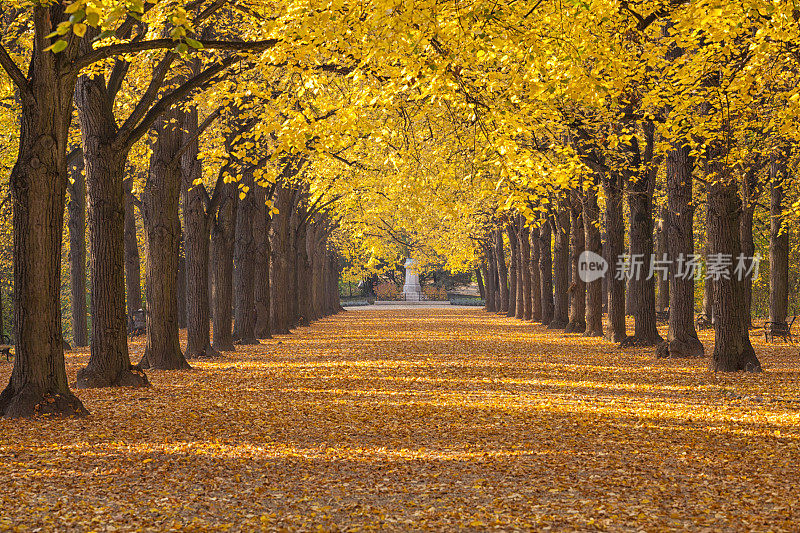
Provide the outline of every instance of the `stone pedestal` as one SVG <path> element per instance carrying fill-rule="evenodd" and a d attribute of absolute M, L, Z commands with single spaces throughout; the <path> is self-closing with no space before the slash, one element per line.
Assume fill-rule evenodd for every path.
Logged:
<path fill-rule="evenodd" d="M 405 263 L 405 282 L 403 288 L 403 293 L 405 301 L 422 301 L 422 291 L 419 279 L 419 273 L 416 267 L 417 263 L 413 258 L 408 258 Z"/>

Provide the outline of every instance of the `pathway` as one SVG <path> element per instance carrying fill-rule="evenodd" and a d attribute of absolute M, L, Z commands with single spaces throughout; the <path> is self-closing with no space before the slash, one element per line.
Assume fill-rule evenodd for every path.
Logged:
<path fill-rule="evenodd" d="M 215 362 L 195 362 L 195 371 L 147 373 L 155 386 L 147 390 L 77 391 L 93 415 L 87 420 L 0 421 L 0 531 L 17 524 L 47 530 L 210 528 L 216 530 L 292 529 L 469 530 L 556 530 L 651 531 L 667 528 L 702 530 L 795 530 L 800 520 L 796 483 L 800 435 L 800 381 L 794 349 L 758 347 L 768 371 L 760 376 L 713 376 L 699 362 L 655 361 L 648 351 L 620 351 L 603 341 L 559 334 L 479 310 L 454 308 L 347 312 Z M 71 381 L 88 354 L 68 354 Z M 8 380 L 11 366 L 0 362 L 0 380 Z"/>

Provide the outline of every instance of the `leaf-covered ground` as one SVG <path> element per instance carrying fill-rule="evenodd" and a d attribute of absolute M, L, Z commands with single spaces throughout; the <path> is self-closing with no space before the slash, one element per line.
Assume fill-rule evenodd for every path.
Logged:
<path fill-rule="evenodd" d="M 766 346 L 753 334 L 765 371 L 762 375 L 715 375 L 706 371 L 704 362 L 654 360 L 650 350 L 620 350 L 603 341 L 547 332 L 543 328 L 469 309 L 348 312 L 214 362 L 194 362 L 194 371 L 149 373 L 152 389 L 76 391 L 93 415 L 85 420 L 0 421 L 0 529 L 56 531 L 198 530 L 505 530 L 654 531 L 686 528 L 697 531 L 797 530 L 800 514 L 798 479 L 800 424 L 800 359 L 795 346 Z M 70 380 L 87 358 L 86 352 L 68 354 Z M 6 383 L 12 364 L 0 362 L 0 379 Z M 143 348 L 132 344 L 135 361 Z"/>

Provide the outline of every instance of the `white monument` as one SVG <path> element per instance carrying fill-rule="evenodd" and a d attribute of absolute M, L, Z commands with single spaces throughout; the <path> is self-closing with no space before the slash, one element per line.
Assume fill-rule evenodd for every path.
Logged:
<path fill-rule="evenodd" d="M 404 265 L 405 267 L 405 282 L 403 288 L 403 293 L 405 301 L 422 301 L 422 291 L 419 279 L 419 273 L 416 268 L 417 264 L 416 260 L 411 258 L 407 258 Z"/>

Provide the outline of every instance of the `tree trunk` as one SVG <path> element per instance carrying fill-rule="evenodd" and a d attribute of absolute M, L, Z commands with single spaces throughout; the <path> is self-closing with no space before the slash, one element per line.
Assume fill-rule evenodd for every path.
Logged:
<path fill-rule="evenodd" d="M 86 186 L 85 182 L 83 158 L 79 158 L 79 162 L 70 168 L 72 176 L 72 183 L 69 187 L 70 199 L 68 206 L 69 219 L 68 223 L 70 239 L 69 259 L 70 263 L 71 295 L 72 327 L 73 345 L 78 348 L 88 346 L 87 321 L 86 282 Z"/>
<path fill-rule="evenodd" d="M 222 184 L 221 196 L 211 239 L 211 252 L 214 258 L 213 263 L 214 290 L 213 335 L 213 348 L 218 351 L 235 351 L 232 332 L 234 246 L 236 232 L 235 229 L 239 199 L 238 184 L 234 182 Z"/>
<path fill-rule="evenodd" d="M 629 189 L 628 202 L 630 214 L 630 239 L 631 261 L 641 260 L 641 272 L 637 275 L 634 268 L 631 284 L 633 291 L 632 298 L 634 309 L 634 335 L 622 341 L 624 346 L 655 346 L 664 341 L 657 329 L 655 310 L 655 278 L 650 276 L 652 257 L 654 250 L 653 196 L 657 169 L 653 166 L 651 157 L 645 156 L 640 164 L 645 167 L 631 183 Z M 648 124 L 645 130 L 649 152 L 654 140 L 653 124 Z"/>
<path fill-rule="evenodd" d="M 519 230 L 518 237 L 520 253 L 520 263 L 518 269 L 520 273 L 518 285 L 521 285 L 521 301 L 518 301 L 517 310 L 517 318 L 525 320 L 531 320 L 532 316 L 532 279 L 531 272 L 533 267 L 531 259 L 531 241 L 530 230 L 526 223 L 526 219 L 520 216 L 519 223 Z M 538 263 L 536 267 L 538 270 Z"/>
<path fill-rule="evenodd" d="M 126 298 L 127 313 L 129 318 L 137 311 L 143 308 L 141 286 L 141 266 L 137 235 L 137 229 L 134 200 L 132 190 L 132 179 L 124 180 L 125 196 L 124 243 Z M 132 324 L 129 323 L 129 331 Z"/>
<path fill-rule="evenodd" d="M 656 259 L 661 260 L 669 257 L 667 250 L 667 225 L 666 221 L 667 213 L 667 207 L 663 205 L 660 209 L 659 221 L 656 227 Z M 657 279 L 657 296 L 656 307 L 660 312 L 668 311 L 670 306 L 669 275 L 664 275 L 663 270 L 656 273 Z"/>
<path fill-rule="evenodd" d="M 669 324 L 667 338 L 657 349 L 657 355 L 661 357 L 703 357 L 704 348 L 698 337 L 694 322 L 694 303 L 695 277 L 679 271 L 682 262 L 694 256 L 694 238 L 693 227 L 695 210 L 693 200 L 693 179 L 692 174 L 694 163 L 689 147 L 676 143 L 666 156 L 666 172 L 667 208 L 663 218 L 665 251 L 670 259 L 669 281 L 670 285 Z"/>
<path fill-rule="evenodd" d="M 177 276 L 176 281 L 177 287 L 176 291 L 177 305 L 177 316 L 179 329 L 187 329 L 187 315 L 186 306 L 187 302 L 186 279 L 185 242 L 183 238 L 183 233 L 179 227 L 179 235 L 181 236 L 179 240 L 179 252 L 177 266 Z M 181 222 L 179 218 L 179 226 Z"/>
<path fill-rule="evenodd" d="M 569 321 L 569 288 L 570 266 L 570 212 L 567 198 L 563 197 L 559 201 L 557 214 L 550 220 L 553 225 L 552 231 L 555 237 L 553 259 L 554 281 L 553 285 L 554 291 L 554 313 L 553 318 L 547 329 L 565 329 Z"/>
<path fill-rule="evenodd" d="M 289 255 L 290 251 L 290 228 L 294 191 L 290 186 L 280 183 L 277 189 L 275 206 L 278 211 L 274 216 L 272 223 L 271 244 L 272 263 L 271 272 L 271 313 L 273 333 L 286 334 L 290 333 L 290 320 L 291 306 L 289 302 L 291 287 L 290 275 L 295 274 L 290 269 Z M 328 280 L 325 279 L 325 312 L 329 313 Z M 325 264 L 326 276 L 330 275 L 326 255 Z"/>
<path fill-rule="evenodd" d="M 301 194 L 299 190 L 296 190 L 294 195 L 289 226 L 288 247 L 288 268 L 286 274 L 286 278 L 288 282 L 288 296 L 287 300 L 289 313 L 289 325 L 290 329 L 300 325 L 298 273 L 300 267 L 298 263 L 299 258 L 298 253 L 298 236 L 299 230 Z"/>
<path fill-rule="evenodd" d="M 500 301 L 497 312 L 502 313 L 507 313 L 509 304 L 508 268 L 506 262 L 503 235 L 502 229 L 495 229 L 495 254 L 497 265 Z"/>
<path fill-rule="evenodd" d="M 67 416 L 83 416 L 89 413 L 69 389 L 64 363 L 60 297 L 60 262 L 67 176 L 66 153 L 75 77 L 61 74 L 62 63 L 71 59 L 42 51 L 38 44 L 46 39 L 35 39 L 28 94 L 23 95 L 18 159 L 11 172 L 10 181 L 13 205 L 14 322 L 16 326 L 16 354 L 9 384 L 0 396 L 0 415 L 11 418 L 48 414 Z M 34 25 L 38 35 L 47 34 L 62 17 L 63 7 L 57 5 L 33 7 Z"/>
<path fill-rule="evenodd" d="M 520 253 L 516 234 L 516 230 L 513 224 L 508 224 L 506 229 L 509 240 L 511 257 L 510 262 L 509 279 L 510 283 L 508 301 L 507 316 L 511 317 L 515 317 L 517 310 L 518 277 L 519 253 Z M 521 292 L 521 282 L 519 289 Z M 521 314 L 525 314 L 523 309 Z M 520 301 L 522 297 L 520 293 Z"/>
<path fill-rule="evenodd" d="M 146 236 L 147 255 L 146 268 L 146 299 L 147 345 L 140 366 L 164 370 L 185 369 L 190 367 L 181 351 L 179 339 L 178 304 L 178 285 L 179 275 L 178 262 L 181 239 L 181 231 L 178 211 L 181 188 L 181 173 L 177 157 L 181 147 L 182 135 L 179 128 L 180 118 L 177 110 L 172 110 L 159 119 L 156 126 L 158 136 L 152 147 L 152 152 L 147 180 L 142 196 L 142 214 Z"/>
<path fill-rule="evenodd" d="M 488 312 L 497 312 L 497 307 L 496 303 L 498 299 L 497 296 L 497 272 L 496 261 L 494 257 L 494 252 L 492 246 L 486 246 L 485 251 L 487 262 L 485 277 L 486 293 L 487 297 L 485 303 L 485 310 Z"/>
<path fill-rule="evenodd" d="M 255 335 L 255 329 L 256 317 L 254 295 L 254 279 L 256 254 L 253 231 L 253 223 L 258 211 L 256 207 L 257 200 L 256 187 L 252 171 L 247 170 L 242 178 L 241 185 L 249 189 L 244 198 L 240 200 L 235 228 L 234 279 L 235 316 L 234 335 L 237 344 L 244 345 L 255 345 L 260 344 Z"/>
<path fill-rule="evenodd" d="M 311 318 L 310 299 L 309 291 L 310 283 L 310 266 L 307 251 L 307 223 L 301 222 L 297 230 L 297 258 L 296 262 L 297 268 L 296 272 L 298 315 L 298 323 L 301 327 L 310 325 Z"/>
<path fill-rule="evenodd" d="M 206 212 L 204 201 L 205 192 L 202 184 L 195 186 L 194 182 L 203 178 L 202 166 L 199 157 L 199 142 L 194 133 L 199 127 L 198 112 L 196 107 L 181 114 L 184 134 L 181 145 L 188 145 L 181 159 L 181 169 L 183 188 L 184 247 L 186 275 L 185 279 L 186 287 L 187 346 L 185 354 L 186 358 L 206 358 L 221 357 L 220 353 L 212 347 L 210 327 L 209 265 L 211 221 Z"/>
<path fill-rule="evenodd" d="M 530 260 L 528 264 L 529 286 L 529 303 L 526 308 L 526 320 L 530 320 L 540 322 L 542 319 L 542 301 L 541 278 L 541 272 L 539 267 L 541 250 L 540 249 L 541 244 L 540 237 L 542 229 L 538 227 L 529 228 Z"/>
<path fill-rule="evenodd" d="M 271 305 L 270 296 L 270 248 L 269 235 L 271 220 L 266 206 L 267 198 L 266 189 L 258 185 L 255 189 L 256 197 L 256 213 L 253 224 L 253 235 L 255 251 L 254 276 L 254 301 L 256 318 L 255 329 L 255 336 L 260 339 L 272 339 L 272 333 L 270 321 L 270 309 Z"/>
<path fill-rule="evenodd" d="M 626 281 L 617 271 L 617 259 L 623 256 L 625 248 L 624 240 L 625 234 L 623 208 L 623 190 L 624 184 L 623 177 L 620 173 L 610 172 L 603 176 L 603 185 L 606 199 L 605 214 L 607 242 L 604 247 L 605 259 L 609 265 L 609 269 L 606 275 L 608 288 L 607 315 L 605 338 L 612 342 L 620 342 L 627 337 L 626 324 Z"/>
<path fill-rule="evenodd" d="M 312 244 L 313 248 L 312 259 L 312 304 L 316 318 L 322 318 L 326 316 L 324 295 L 325 291 L 324 286 L 324 278 L 326 247 L 326 229 L 322 222 L 318 221 L 314 226 L 314 238 Z"/>
<path fill-rule="evenodd" d="M 714 311 L 713 280 L 704 276 L 704 288 L 702 304 L 702 313 L 706 320 L 712 323 L 715 321 Z M 707 202 L 705 219 L 706 231 L 706 242 L 704 248 L 704 264 L 709 265 L 709 255 L 711 252 L 711 228 L 710 211 L 709 209 L 711 189 L 707 184 L 706 189 Z"/>
<path fill-rule="evenodd" d="M 479 297 L 485 301 L 486 296 L 484 284 L 481 270 L 486 267 L 482 267 L 475 269 L 475 273 L 479 292 Z"/>
<path fill-rule="evenodd" d="M 585 250 L 596 254 L 602 257 L 602 245 L 599 224 L 600 215 L 596 187 L 598 183 L 596 182 L 589 186 L 585 192 L 582 205 L 584 225 Z M 585 308 L 585 318 L 586 326 L 584 335 L 588 337 L 603 337 L 603 307 L 602 278 L 586 283 Z"/>
<path fill-rule="evenodd" d="M 724 372 L 743 371 L 757 372 L 761 370 L 761 366 L 750 342 L 745 311 L 745 283 L 733 274 L 715 279 L 713 284 L 715 344 L 712 361 L 710 366 L 711 370 Z M 709 202 L 708 209 L 710 250 L 712 254 L 726 254 L 718 257 L 736 258 L 741 252 L 741 245 L 739 235 L 742 206 L 737 183 L 730 176 L 723 159 L 718 156 L 710 166 L 713 182 L 709 187 Z"/>
<path fill-rule="evenodd" d="M 770 276 L 769 309 L 769 321 L 783 323 L 787 322 L 789 299 L 789 252 L 790 248 L 788 227 L 784 222 L 785 197 L 788 179 L 786 162 L 788 154 L 782 153 L 772 159 L 770 169 L 770 230 L 769 253 Z"/>
<path fill-rule="evenodd" d="M 743 255 L 741 262 L 747 268 L 753 268 L 751 259 L 755 254 L 755 246 L 753 232 L 754 213 L 759 192 L 759 186 L 756 166 L 749 165 L 742 180 L 742 215 L 740 219 L 740 239 Z M 750 276 L 744 277 L 745 304 L 744 314 L 748 330 L 752 327 L 752 280 Z M 734 267 L 738 264 L 740 258 L 734 257 Z"/>
<path fill-rule="evenodd" d="M 586 329 L 586 285 L 579 275 L 579 259 L 585 248 L 585 232 L 584 228 L 582 200 L 577 191 L 572 191 L 569 207 L 571 232 L 570 241 L 571 283 L 568 291 L 570 295 L 569 321 L 565 329 L 566 333 L 584 333 Z"/>
<path fill-rule="evenodd" d="M 541 321 L 542 325 L 549 326 L 554 317 L 554 309 L 552 247 L 552 235 L 553 229 L 551 221 L 545 220 L 540 228 L 539 259 L 540 281 L 541 307 Z"/>
<path fill-rule="evenodd" d="M 77 373 L 77 388 L 91 388 L 115 386 L 148 386 L 147 378 L 141 370 L 132 368 L 127 345 L 127 316 L 125 300 L 124 249 L 125 196 L 124 179 L 127 152 L 117 147 L 117 131 L 112 109 L 108 108 L 103 78 L 90 78 L 83 76 L 78 81 L 75 96 L 82 134 L 82 142 L 88 198 L 91 286 L 91 346 L 89 363 Z"/>

